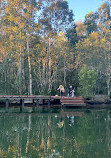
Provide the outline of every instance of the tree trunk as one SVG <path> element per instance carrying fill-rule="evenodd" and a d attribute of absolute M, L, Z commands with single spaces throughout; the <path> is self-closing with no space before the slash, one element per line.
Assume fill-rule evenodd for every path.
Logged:
<path fill-rule="evenodd" d="M 66 89 L 66 65 L 65 64 L 66 60 L 64 58 L 64 85 Z"/>
<path fill-rule="evenodd" d="M 50 48 L 50 37 L 49 39 L 49 60 L 48 58 L 49 62 L 49 71 L 48 75 L 49 73 L 48 78 L 49 76 L 48 82 L 48 86 L 49 84 L 48 89 L 49 94 L 50 93 L 52 89 L 51 76 L 51 64 L 52 60 L 51 62 Z"/>
<path fill-rule="evenodd" d="M 111 92 L 110 87 L 110 76 L 108 76 L 107 83 L 107 91 L 109 97 Z"/>
<path fill-rule="evenodd" d="M 27 35 L 27 49 L 28 59 L 29 73 L 29 95 L 32 95 L 32 80 L 31 67 L 31 60 L 29 54 L 29 47 L 28 34 Z"/>
<path fill-rule="evenodd" d="M 46 82 L 45 79 L 45 71 L 46 59 L 44 57 L 42 60 L 43 69 L 42 72 L 42 83 L 44 86 Z"/>
<path fill-rule="evenodd" d="M 19 72 L 19 92 L 21 96 L 22 93 L 22 45 L 20 41 L 20 59 Z M 20 32 L 20 39 L 22 39 L 22 29 Z"/>

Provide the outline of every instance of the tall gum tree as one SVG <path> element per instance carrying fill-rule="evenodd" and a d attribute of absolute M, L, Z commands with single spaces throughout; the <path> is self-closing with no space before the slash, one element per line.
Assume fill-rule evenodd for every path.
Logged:
<path fill-rule="evenodd" d="M 70 11 L 67 1 L 61 0 L 48 0 L 47 3 L 47 7 L 45 8 L 39 21 L 42 25 L 43 27 L 41 31 L 44 36 L 47 40 L 46 44 L 47 50 L 47 54 L 48 60 L 47 58 L 48 64 L 48 91 L 51 92 L 52 82 L 51 84 L 51 79 L 53 74 L 52 65 L 53 62 L 51 58 L 51 51 L 53 51 L 52 47 L 52 43 L 51 43 L 55 37 L 56 34 L 59 34 L 60 30 L 61 31 L 65 32 L 66 30 L 67 29 L 71 27 L 74 22 L 73 17 L 73 13 L 71 9 Z"/>
<path fill-rule="evenodd" d="M 42 3 L 40 2 L 43 2 L 38 0 L 37 2 L 34 0 L 31 1 L 27 1 L 25 5 L 24 12 L 23 16 L 25 20 L 25 25 L 26 41 L 26 46 L 28 59 L 29 73 L 29 93 L 27 94 L 32 95 L 33 91 L 32 93 L 32 85 L 33 81 L 32 76 L 31 59 L 30 46 L 29 40 L 34 33 L 36 33 L 39 28 L 37 21 L 36 23 L 37 19 L 36 20 L 34 19 L 39 17 L 35 16 L 37 15 L 37 10 L 38 12 L 41 7 Z"/>
<path fill-rule="evenodd" d="M 98 14 L 97 13 L 93 13 L 91 10 L 88 14 L 86 14 L 85 18 L 84 25 L 86 25 L 86 29 L 88 34 L 89 34 L 94 31 L 97 31 L 97 26 L 96 21 Z"/>
<path fill-rule="evenodd" d="M 7 1 L 5 1 L 4 10 L 3 15 L 1 21 L 2 19 L 2 40 L 4 37 L 2 48 L 3 48 L 2 50 L 2 55 L 3 53 L 3 49 L 5 50 L 5 57 L 6 59 L 7 55 L 13 58 L 17 57 L 15 54 L 21 54 L 22 49 L 20 48 L 22 48 L 21 29 L 20 25 L 22 20 L 24 19 L 20 19 L 21 6 L 21 2 L 19 1 L 14 0 L 13 2 L 10 0 Z M 16 58 L 17 63 L 18 61 L 18 59 Z M 21 91 L 20 88 L 19 91 Z M 20 76 L 20 73 L 19 74 Z"/>
<path fill-rule="evenodd" d="M 29 40 L 29 36 L 30 38 L 32 34 L 38 30 L 38 25 L 36 21 L 35 23 L 35 15 L 40 8 L 41 3 L 38 0 L 37 2 L 34 0 L 30 1 L 18 0 L 9 0 L 5 1 L 6 4 L 4 10 L 4 14 L 2 18 L 3 23 L 2 28 L 6 37 L 6 34 L 12 42 L 9 41 L 8 45 L 10 48 L 11 46 L 18 52 L 19 58 L 19 80 L 20 84 L 19 89 L 19 93 L 22 94 L 22 81 L 23 61 L 23 53 L 24 47 L 27 51 L 28 60 L 29 72 L 29 94 L 32 95 L 32 84 L 31 65 L 30 53 Z M 13 53 L 12 49 L 11 47 L 11 50 Z"/>

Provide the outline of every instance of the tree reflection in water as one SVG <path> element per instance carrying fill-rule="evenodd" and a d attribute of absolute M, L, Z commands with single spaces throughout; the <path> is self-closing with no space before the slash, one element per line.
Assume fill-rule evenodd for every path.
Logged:
<path fill-rule="evenodd" d="M 85 157 L 91 158 L 95 157 L 96 158 L 111 158 L 111 140 L 110 136 L 111 132 L 111 110 L 87 111 L 78 112 L 72 111 L 60 111 L 60 113 L 35 113 L 23 114 L 8 113 L 10 114 L 2 113 L 0 115 L 0 157 L 7 158 L 13 158 L 11 157 L 20 158 L 54 158 L 52 157 L 61 158 L 87 158 Z"/>

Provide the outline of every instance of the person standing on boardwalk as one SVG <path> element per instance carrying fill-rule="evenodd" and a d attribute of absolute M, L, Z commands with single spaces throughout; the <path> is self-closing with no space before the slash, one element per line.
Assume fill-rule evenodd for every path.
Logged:
<path fill-rule="evenodd" d="M 73 88 L 72 89 L 72 85 L 70 85 L 68 92 L 68 96 L 70 97 L 74 97 L 74 92 L 75 92 Z"/>
<path fill-rule="evenodd" d="M 58 89 L 60 92 L 60 96 L 64 96 L 63 95 L 65 91 L 64 87 L 62 86 L 64 85 L 60 85 Z"/>

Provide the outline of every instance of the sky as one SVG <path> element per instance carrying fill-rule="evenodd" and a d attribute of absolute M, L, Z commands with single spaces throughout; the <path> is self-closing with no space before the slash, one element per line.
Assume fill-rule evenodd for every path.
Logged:
<path fill-rule="evenodd" d="M 85 15 L 91 11 L 93 12 L 97 11 L 100 6 L 103 2 L 102 0 L 67 0 L 69 5 L 69 9 L 73 10 L 75 21 L 75 22 L 81 19 L 83 22 L 84 20 Z"/>

